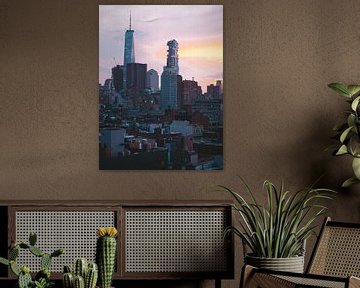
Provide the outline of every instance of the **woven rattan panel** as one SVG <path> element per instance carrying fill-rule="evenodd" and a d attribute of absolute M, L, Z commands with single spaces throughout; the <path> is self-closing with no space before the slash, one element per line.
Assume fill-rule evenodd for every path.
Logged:
<path fill-rule="evenodd" d="M 35 231 L 38 237 L 37 246 L 45 252 L 50 253 L 59 248 L 64 248 L 65 252 L 63 255 L 54 259 L 50 268 L 51 272 L 62 272 L 64 264 L 71 266 L 76 258 L 81 257 L 85 257 L 89 260 L 95 260 L 96 236 L 96 228 L 106 226 L 115 226 L 115 211 L 16 211 L 16 242 L 24 241 L 28 244 L 28 237 L 30 232 Z M 40 267 L 40 259 L 34 256 L 28 251 L 21 250 L 18 259 L 18 263 L 26 263 L 32 271 L 38 271 Z"/>
<path fill-rule="evenodd" d="M 288 276 L 274 276 L 285 280 L 286 280 L 292 283 L 297 284 L 293 287 L 320 287 L 325 288 L 323 287 L 330 288 L 344 288 L 346 287 L 345 282 L 345 278 L 343 282 L 335 281 L 320 279 L 311 278 L 307 278 Z"/>
<path fill-rule="evenodd" d="M 126 226 L 125 245 L 126 249 L 125 272 L 219 272 L 226 271 L 226 251 L 223 238 L 223 232 L 226 224 L 225 213 L 222 211 L 207 211 L 203 210 L 197 211 L 181 210 L 177 211 L 173 210 L 141 210 L 139 211 L 126 211 L 125 216 Z"/>
<path fill-rule="evenodd" d="M 353 276 L 360 277 L 360 250 L 359 246 L 360 240 L 360 229 L 343 227 L 329 227 L 331 226 L 325 228 L 322 239 L 317 252 L 312 266 L 309 272 L 316 274 L 336 276 Z"/>

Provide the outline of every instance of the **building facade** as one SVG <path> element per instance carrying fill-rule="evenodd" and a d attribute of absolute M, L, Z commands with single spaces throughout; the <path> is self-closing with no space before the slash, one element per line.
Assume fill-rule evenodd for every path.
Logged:
<path fill-rule="evenodd" d="M 159 76 L 156 70 L 152 69 L 150 69 L 146 74 L 146 88 L 151 90 L 152 92 L 160 90 L 159 89 Z"/>
<path fill-rule="evenodd" d="M 106 158 L 110 158 L 119 157 L 123 156 L 124 150 L 124 146 L 125 136 L 126 132 L 125 129 L 119 128 L 104 128 L 100 130 L 101 138 L 101 149 L 103 149 Z"/>
<path fill-rule="evenodd" d="M 127 84 L 126 88 L 129 89 L 135 89 L 139 91 L 142 91 L 146 89 L 146 82 L 147 64 L 135 63 L 128 63 L 126 67 L 126 72 Z"/>
<path fill-rule="evenodd" d="M 184 106 L 189 106 L 193 104 L 197 98 L 199 98 L 202 94 L 202 90 L 197 81 L 191 80 L 183 80 L 181 84 L 181 95 L 180 99 L 181 99 L 180 105 L 183 109 Z"/>
<path fill-rule="evenodd" d="M 119 93 L 124 87 L 123 82 L 124 84 L 124 66 L 122 65 L 118 65 L 112 68 L 112 73 L 113 85 L 116 92 Z"/>
<path fill-rule="evenodd" d="M 207 86 L 207 96 L 211 99 L 220 99 L 220 86 L 215 85 L 211 84 Z"/>
<path fill-rule="evenodd" d="M 178 77 L 179 72 L 178 57 L 178 42 L 174 39 L 167 42 L 168 49 L 167 60 L 167 64 L 164 68 L 163 72 L 161 76 L 161 84 L 160 105 L 160 109 L 164 111 L 164 110 L 169 109 L 178 109 Z"/>
<path fill-rule="evenodd" d="M 167 67 L 176 69 L 177 75 L 179 72 L 179 64 L 178 51 L 179 47 L 178 42 L 174 39 L 167 42 L 168 49 L 167 52 L 168 52 L 167 59 Z"/>

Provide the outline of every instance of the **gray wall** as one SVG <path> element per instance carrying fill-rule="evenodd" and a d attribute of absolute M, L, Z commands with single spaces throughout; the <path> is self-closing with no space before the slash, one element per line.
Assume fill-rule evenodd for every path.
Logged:
<path fill-rule="evenodd" d="M 309 184 L 325 172 L 321 185 L 339 190 L 338 199 L 330 205 L 328 214 L 338 220 L 360 222 L 359 186 L 346 191 L 339 188 L 341 182 L 351 174 L 350 159 L 333 157 L 324 149 L 331 144 L 332 126 L 341 120 L 346 105 L 343 99 L 328 89 L 326 84 L 336 81 L 350 83 L 360 83 L 360 22 L 356 20 L 360 14 L 360 3 L 356 0 L 339 1 L 319 0 L 288 1 L 282 0 L 262 0 L 196 1 L 203 4 L 224 4 L 225 62 L 225 170 L 216 172 L 98 171 L 98 2 L 86 0 L 70 1 L 25 1 L 0 0 L 0 152 L 0 196 L 1 200 L 58 199 L 183 200 L 229 199 L 227 195 L 209 190 L 210 184 L 223 184 L 234 187 L 241 186 L 237 175 L 243 176 L 261 199 L 265 201 L 265 195 L 261 188 L 264 178 L 279 183 L 283 178 L 289 189 L 297 189 Z M 130 1 L 143 4 L 174 4 L 172 1 Z M 238 273 L 235 281 L 226 281 L 225 287 L 237 287 Z M 236 271 L 241 268 L 241 253 L 237 252 Z M 129 1 L 113 0 L 101 4 L 125 4 Z M 192 0 L 180 0 L 184 4 L 193 4 Z"/>

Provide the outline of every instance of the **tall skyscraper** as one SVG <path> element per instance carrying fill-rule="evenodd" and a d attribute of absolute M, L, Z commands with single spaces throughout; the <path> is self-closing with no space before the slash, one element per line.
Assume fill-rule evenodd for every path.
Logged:
<path fill-rule="evenodd" d="M 126 65 L 126 70 L 127 86 L 126 95 L 128 100 L 131 108 L 139 108 L 143 102 L 142 100 L 144 96 L 144 91 L 146 87 L 146 80 L 147 64 L 134 63 L 130 63 Z"/>
<path fill-rule="evenodd" d="M 124 57 L 124 66 L 125 66 L 129 63 L 134 63 L 135 61 L 135 57 L 134 38 L 134 30 L 131 29 L 131 12 L 130 14 L 130 21 L 129 28 L 125 33 L 125 38 Z"/>
<path fill-rule="evenodd" d="M 167 60 L 167 64 L 164 68 L 163 72 L 161 76 L 161 84 L 160 103 L 160 107 L 163 111 L 169 108 L 172 109 L 178 109 L 177 89 L 178 91 L 178 79 L 177 75 L 179 74 L 178 55 L 178 42 L 174 39 L 167 42 L 168 49 Z"/>
<path fill-rule="evenodd" d="M 124 87 L 123 85 L 124 81 L 124 66 L 122 65 L 116 65 L 116 66 L 112 68 L 112 75 L 113 83 L 115 90 L 115 91 L 119 93 Z"/>
<path fill-rule="evenodd" d="M 126 73 L 127 81 L 127 89 L 135 89 L 140 92 L 144 92 L 142 91 L 145 90 L 146 86 L 146 80 L 147 64 L 134 63 L 131 63 L 127 64 L 126 69 L 127 75 Z"/>
<path fill-rule="evenodd" d="M 148 72 L 147 70 L 146 79 L 146 88 L 147 88 L 154 92 L 155 91 L 159 90 L 159 76 L 156 70 L 152 69 L 151 68 Z"/>

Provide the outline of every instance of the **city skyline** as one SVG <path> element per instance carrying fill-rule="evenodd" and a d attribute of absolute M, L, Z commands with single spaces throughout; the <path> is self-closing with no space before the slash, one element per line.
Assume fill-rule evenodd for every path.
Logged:
<path fill-rule="evenodd" d="M 131 24 L 134 31 L 135 53 L 136 62 L 147 64 L 148 70 L 155 69 L 160 75 L 166 63 L 167 41 L 175 38 L 179 43 L 179 72 L 185 80 L 194 78 L 206 92 L 206 86 L 212 84 L 217 80 L 223 80 L 223 5 L 105 5 L 99 5 L 99 83 L 104 83 L 105 79 L 111 78 L 111 68 L 117 64 L 122 65 L 124 52 L 124 35 L 129 26 L 129 20 L 130 10 L 132 15 Z"/>

